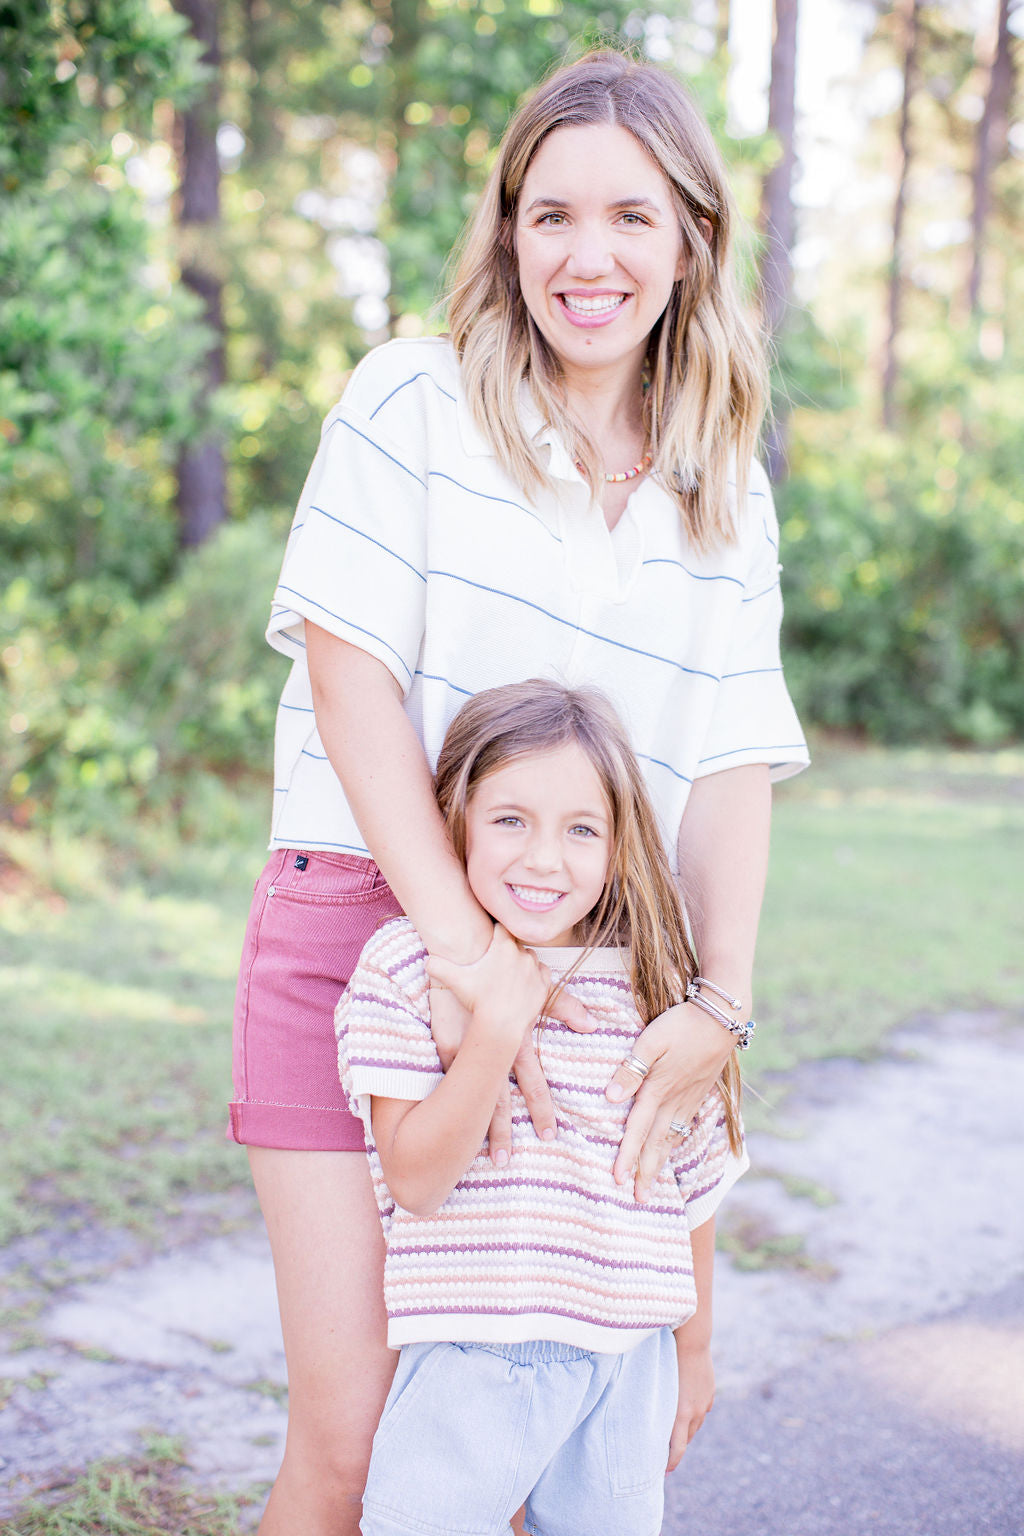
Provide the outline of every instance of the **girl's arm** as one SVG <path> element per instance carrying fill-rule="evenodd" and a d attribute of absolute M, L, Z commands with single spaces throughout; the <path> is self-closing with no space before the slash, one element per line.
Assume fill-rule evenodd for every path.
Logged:
<path fill-rule="evenodd" d="M 679 1397 L 676 1417 L 671 1436 L 667 1471 L 671 1473 L 677 1467 L 688 1445 L 701 1426 L 712 1405 L 714 1397 L 714 1374 L 710 1351 L 712 1324 L 712 1294 L 715 1241 L 715 1222 L 713 1216 L 690 1234 L 698 1309 L 689 1320 L 674 1330 L 679 1374 Z"/>
<path fill-rule="evenodd" d="M 373 1132 L 387 1185 L 398 1204 L 417 1215 L 430 1215 L 439 1208 L 481 1150 L 495 1103 L 525 1035 L 544 1005 L 548 984 L 547 968 L 536 966 L 524 973 L 519 948 L 506 930 L 496 924 L 488 953 L 473 966 L 457 966 L 430 960 L 431 973 L 456 973 L 471 1006 L 470 1022 L 455 1059 L 433 1091 L 421 1101 L 373 1097 L 371 1110 Z M 507 1152 L 495 1161 L 508 1162 Z"/>
<path fill-rule="evenodd" d="M 680 878 L 692 927 L 701 974 L 743 1001 L 742 1019 L 750 1018 L 753 960 L 768 863 L 771 790 L 768 765 L 743 766 L 695 780 L 681 822 L 678 841 Z M 632 1051 L 652 1069 L 640 1086 L 634 1073 L 620 1066 L 606 1091 L 615 1103 L 636 1093 L 615 1166 L 615 1178 L 623 1184 L 634 1174 L 636 1198 L 644 1200 L 672 1145 L 671 1120 L 689 1121 L 717 1079 L 735 1044 L 727 1029 L 690 1003 L 672 1008 L 651 1023 L 639 1037 Z"/>

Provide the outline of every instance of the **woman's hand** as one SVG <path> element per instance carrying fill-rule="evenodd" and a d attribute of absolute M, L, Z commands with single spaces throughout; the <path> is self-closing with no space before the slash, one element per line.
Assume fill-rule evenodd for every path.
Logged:
<path fill-rule="evenodd" d="M 443 1065 L 447 1068 L 457 1052 L 473 1015 L 498 1000 L 522 1010 L 525 1021 L 523 1040 L 512 1068 L 538 1137 L 552 1141 L 556 1135 L 556 1120 L 550 1092 L 532 1042 L 532 1029 L 543 1008 L 551 985 L 550 971 L 531 951 L 521 948 L 501 925 L 495 925 L 494 936 L 482 958 L 469 965 L 458 965 L 437 955 L 428 957 L 427 970 L 432 983 L 430 993 L 431 1027 Z M 506 1165 L 511 1152 L 511 1100 L 507 1088 L 499 1097 L 488 1133 L 489 1154 L 497 1167 Z M 550 1014 L 578 1032 L 591 1032 L 596 1024 L 578 999 L 563 991 L 550 1006 Z"/>
<path fill-rule="evenodd" d="M 650 1068 L 643 1080 L 624 1062 L 616 1071 L 607 1088 L 606 1097 L 614 1103 L 635 1095 L 613 1171 L 617 1183 L 624 1184 L 633 1176 L 635 1198 L 639 1203 L 647 1199 L 651 1185 L 679 1140 L 670 1127 L 672 1121 L 688 1124 L 718 1079 L 734 1047 L 733 1038 L 725 1028 L 691 1004 L 679 1004 L 653 1020 L 635 1041 L 631 1053 Z"/>
<path fill-rule="evenodd" d="M 670 1439 L 669 1455 L 666 1472 L 673 1472 L 679 1464 L 690 1442 L 700 1428 L 713 1403 L 715 1386 L 713 1365 L 709 1346 L 692 1349 L 685 1348 L 677 1336 L 677 1354 L 679 1374 L 679 1393 L 677 1411 Z"/>

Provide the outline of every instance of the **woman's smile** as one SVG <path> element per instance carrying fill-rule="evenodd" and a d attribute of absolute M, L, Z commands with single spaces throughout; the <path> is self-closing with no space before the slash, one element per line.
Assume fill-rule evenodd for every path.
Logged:
<path fill-rule="evenodd" d="M 561 127 L 548 135 L 533 156 L 522 184 L 516 227 L 516 250 L 520 288 L 532 320 L 558 357 L 570 381 L 577 371 L 597 369 L 640 375 L 650 334 L 659 320 L 684 269 L 684 249 L 674 195 L 666 177 L 641 143 L 624 127 L 602 124 Z"/>

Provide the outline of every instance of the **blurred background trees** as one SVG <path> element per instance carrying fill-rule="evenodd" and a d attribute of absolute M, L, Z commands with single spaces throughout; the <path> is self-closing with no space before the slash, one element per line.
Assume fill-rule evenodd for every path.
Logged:
<path fill-rule="evenodd" d="M 368 345 L 442 325 L 436 306 L 446 256 L 487 173 L 496 141 L 521 92 L 562 57 L 610 34 L 680 68 L 710 115 L 759 238 L 745 252 L 751 279 L 759 262 L 777 354 L 776 421 L 766 440 L 783 525 L 790 678 L 810 722 L 893 740 L 950 739 L 997 746 L 1024 731 L 1024 529 L 1020 231 L 1024 144 L 1018 97 L 1022 0 L 678 0 L 654 13 L 617 0 L 126 0 L 0 0 L 0 401 L 2 784 L 12 815 L 124 813 L 140 802 L 180 801 L 196 775 L 265 766 L 280 665 L 259 640 L 284 528 L 316 442 L 319 421 Z M 759 121 L 737 66 L 755 9 L 774 17 L 769 79 Z M 808 107 L 814 73 L 827 74 L 829 102 Z"/>

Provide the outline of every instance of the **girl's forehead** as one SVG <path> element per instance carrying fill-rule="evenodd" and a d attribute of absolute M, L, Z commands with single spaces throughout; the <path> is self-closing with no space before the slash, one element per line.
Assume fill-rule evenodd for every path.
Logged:
<path fill-rule="evenodd" d="M 608 797 L 599 771 L 581 745 L 574 740 L 557 746 L 518 754 L 499 763 L 472 789 L 471 798 L 481 794 L 491 800 L 507 795 L 579 800 L 583 798 L 593 803 L 594 809 L 607 814 L 609 809 Z"/>

